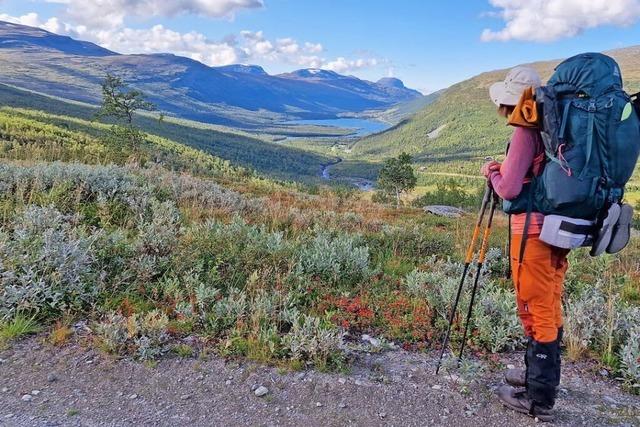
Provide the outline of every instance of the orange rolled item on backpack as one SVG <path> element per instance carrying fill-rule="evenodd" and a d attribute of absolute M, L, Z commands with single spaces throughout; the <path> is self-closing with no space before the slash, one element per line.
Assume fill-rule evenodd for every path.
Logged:
<path fill-rule="evenodd" d="M 537 105 L 535 99 L 533 87 L 528 87 L 523 93 L 518 103 L 515 107 L 513 112 L 509 117 L 508 124 L 514 126 L 532 128 L 538 128 L 538 116 Z"/>

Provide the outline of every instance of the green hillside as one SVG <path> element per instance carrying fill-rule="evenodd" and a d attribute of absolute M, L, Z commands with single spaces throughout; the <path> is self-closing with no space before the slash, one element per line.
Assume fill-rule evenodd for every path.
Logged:
<path fill-rule="evenodd" d="M 162 121 L 151 115 L 139 115 L 136 120 L 138 125 L 149 134 L 197 149 L 229 161 L 236 165 L 255 170 L 262 174 L 280 179 L 313 182 L 318 181 L 322 165 L 331 162 L 334 158 L 270 142 L 255 135 L 225 127 L 171 118 L 166 118 Z M 14 113 L 27 118 L 36 118 L 40 121 L 82 132 L 95 137 L 103 135 L 108 125 L 97 123 L 93 120 L 97 108 L 85 104 L 75 103 L 0 84 L 0 106 L 17 108 Z"/>
<path fill-rule="evenodd" d="M 474 168 L 477 160 L 489 156 L 500 155 L 504 150 L 506 141 L 512 132 L 495 113 L 495 107 L 488 97 L 488 89 L 491 84 L 504 78 L 507 70 L 499 70 L 482 74 L 448 88 L 435 102 L 413 116 L 388 131 L 362 139 L 352 147 L 352 156 L 357 158 L 378 159 L 396 155 L 403 151 L 407 151 L 414 155 L 419 163 L 425 163 L 437 170 L 446 170 L 450 172 L 470 172 L 468 160 L 474 160 Z M 640 47 L 632 47 L 606 52 L 617 60 L 621 66 L 627 90 L 631 92 L 640 90 Z M 530 64 L 539 71 L 544 81 L 548 78 L 559 61 L 547 61 Z M 459 163 L 453 170 L 449 167 L 452 161 Z"/>

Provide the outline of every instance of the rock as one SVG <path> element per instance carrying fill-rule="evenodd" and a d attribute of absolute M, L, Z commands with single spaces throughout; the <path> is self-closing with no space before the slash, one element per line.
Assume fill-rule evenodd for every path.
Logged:
<path fill-rule="evenodd" d="M 604 377 L 608 377 L 609 376 L 609 372 L 605 369 L 601 369 L 599 372 L 600 375 Z"/>
<path fill-rule="evenodd" d="M 434 385 L 433 384 L 432 389 L 437 390 L 441 390 L 442 388 L 442 386 L 440 385 Z"/>
<path fill-rule="evenodd" d="M 427 213 L 433 214 L 433 215 L 446 217 L 451 218 L 458 218 L 462 216 L 465 212 L 464 210 L 454 207 L 441 205 L 430 205 L 424 207 L 423 210 Z"/>
<path fill-rule="evenodd" d="M 4 387 L 0 390 L 4 393 L 8 392 L 8 388 L 6 387 Z"/>
<path fill-rule="evenodd" d="M 324 405 L 320 402 L 316 402 L 316 405 L 314 406 L 318 407 L 322 407 Z"/>
<path fill-rule="evenodd" d="M 57 381 L 58 377 L 53 373 L 49 373 L 47 376 L 47 381 L 51 383 Z"/>
<path fill-rule="evenodd" d="M 179 398 L 182 400 L 187 400 L 191 398 L 191 395 L 185 394 L 186 395 L 183 395 Z"/>
<path fill-rule="evenodd" d="M 30 394 L 26 394 L 21 397 L 22 402 L 23 401 L 28 402 L 32 400 L 32 396 Z"/>
<path fill-rule="evenodd" d="M 260 386 L 255 389 L 254 394 L 258 397 L 262 397 L 268 394 L 269 392 L 268 388 L 264 386 Z"/>
<path fill-rule="evenodd" d="M 232 381 L 231 383 L 231 380 L 226 380 L 225 383 L 227 385 L 231 385 Z"/>
<path fill-rule="evenodd" d="M 366 334 L 365 334 L 361 336 L 362 341 L 363 341 L 367 342 L 374 347 L 380 347 L 381 343 L 381 341 L 380 340 L 370 336 Z"/>
<path fill-rule="evenodd" d="M 138 398 L 138 395 L 136 394 L 131 394 L 129 397 L 129 399 L 134 400 Z"/>
<path fill-rule="evenodd" d="M 297 381 L 301 381 L 305 378 L 306 374 L 305 372 L 300 372 L 295 375 L 295 380 Z"/>
<path fill-rule="evenodd" d="M 511 364 L 509 364 L 505 367 L 507 367 L 507 369 L 515 369 L 515 365 Z"/>
<path fill-rule="evenodd" d="M 344 409 L 348 406 L 344 403 L 340 403 L 339 406 L 339 408 Z"/>
<path fill-rule="evenodd" d="M 339 378 L 338 381 L 340 384 L 344 384 L 346 383 L 346 379 L 344 378 Z"/>
<path fill-rule="evenodd" d="M 355 384 L 358 386 L 362 386 L 364 383 L 360 380 L 355 380 Z"/>
<path fill-rule="evenodd" d="M 31 393 L 31 395 L 36 396 L 40 394 L 40 391 L 38 390 L 32 390 Z"/>

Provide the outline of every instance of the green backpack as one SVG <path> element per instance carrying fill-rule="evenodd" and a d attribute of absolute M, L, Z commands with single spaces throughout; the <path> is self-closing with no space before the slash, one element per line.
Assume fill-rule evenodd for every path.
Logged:
<path fill-rule="evenodd" d="M 533 210 L 548 215 L 557 215 L 594 221 L 612 204 L 622 201 L 625 186 L 632 175 L 640 153 L 640 123 L 639 114 L 632 99 L 624 90 L 619 66 L 611 57 L 597 53 L 587 53 L 572 57 L 559 64 L 547 85 L 536 90 L 536 99 L 546 157 L 543 172 L 529 183 L 516 200 L 505 201 L 504 210 L 508 213 L 521 213 Z"/>

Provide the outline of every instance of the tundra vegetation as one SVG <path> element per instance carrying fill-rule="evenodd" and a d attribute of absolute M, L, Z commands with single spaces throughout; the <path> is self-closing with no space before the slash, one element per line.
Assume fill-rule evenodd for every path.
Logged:
<path fill-rule="evenodd" d="M 212 351 L 226 357 L 241 357 L 291 368 L 343 369 L 349 365 L 345 344 L 367 333 L 417 352 L 436 348 L 441 340 L 461 266 L 462 251 L 472 228 L 472 215 L 458 219 L 432 217 L 413 207 L 396 208 L 369 201 L 358 192 L 269 180 L 203 152 L 154 135 L 146 135 L 135 157 L 126 145 L 116 144 L 106 135 L 110 127 L 77 119 L 6 107 L 0 110 L 0 340 L 5 347 L 25 335 L 43 331 L 53 345 L 64 345 L 78 321 L 87 321 L 90 342 L 105 353 L 147 361 L 162 357 L 192 357 Z M 566 286 L 566 352 L 571 359 L 587 358 L 612 371 L 631 390 L 640 390 L 640 244 L 636 237 L 622 254 L 591 259 L 585 251 L 574 251 Z M 482 278 L 469 343 L 474 355 L 492 362 L 495 353 L 523 347 L 522 336 L 516 316 L 510 281 L 505 278 L 506 219 L 500 216 Z M 458 314 L 453 333 L 453 345 L 459 344 L 462 313 Z M 441 191 L 456 198 L 456 186 L 444 186 Z M 466 295 L 460 310 L 466 310 Z"/>

